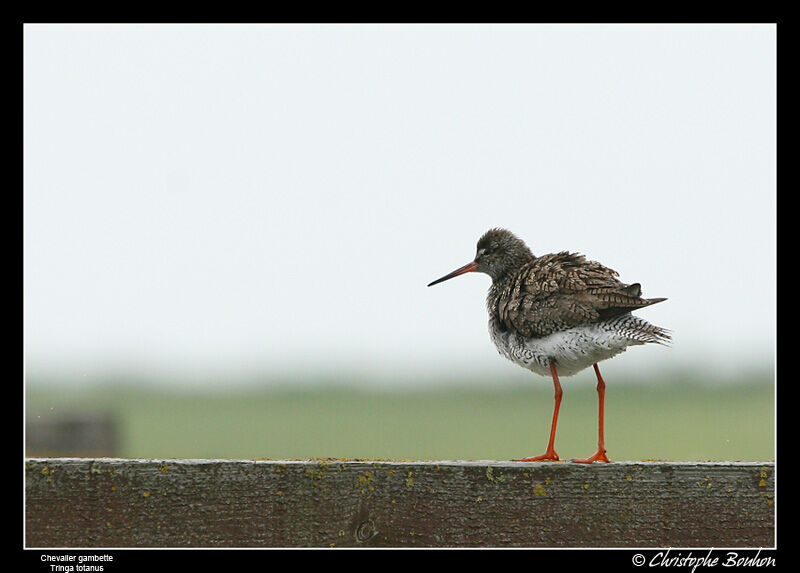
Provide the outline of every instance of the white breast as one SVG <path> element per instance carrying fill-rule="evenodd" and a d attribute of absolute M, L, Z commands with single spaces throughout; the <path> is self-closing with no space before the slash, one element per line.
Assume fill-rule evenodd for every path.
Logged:
<path fill-rule="evenodd" d="M 509 330 L 503 332 L 495 320 L 491 319 L 489 325 L 491 338 L 501 355 L 521 366 L 543 376 L 550 376 L 550 363 L 555 360 L 558 376 L 570 376 L 598 362 L 612 357 L 624 351 L 628 346 L 643 344 L 644 342 L 627 337 L 601 323 L 564 330 L 542 338 L 525 338 Z"/>

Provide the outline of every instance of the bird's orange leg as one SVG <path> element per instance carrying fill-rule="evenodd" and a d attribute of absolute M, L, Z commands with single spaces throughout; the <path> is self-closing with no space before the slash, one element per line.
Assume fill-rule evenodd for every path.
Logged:
<path fill-rule="evenodd" d="M 554 449 L 554 442 L 558 417 L 559 410 L 562 397 L 562 390 L 557 373 L 555 363 L 551 361 L 550 368 L 554 383 L 555 389 L 555 403 L 549 440 L 545 454 L 537 456 L 516 460 L 513 461 L 557 461 L 560 459 Z"/>
<path fill-rule="evenodd" d="M 600 372 L 597 364 L 594 364 L 594 369 L 596 373 L 598 382 L 597 387 L 599 406 L 599 429 L 598 448 L 597 452 L 588 458 L 582 459 L 573 459 L 573 462 L 582 463 L 591 463 L 596 461 L 611 462 L 606 455 L 604 440 L 604 404 L 605 384 Z"/>

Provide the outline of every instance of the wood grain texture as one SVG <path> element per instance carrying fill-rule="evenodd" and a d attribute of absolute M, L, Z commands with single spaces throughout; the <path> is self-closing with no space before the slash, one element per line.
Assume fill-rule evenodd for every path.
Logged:
<path fill-rule="evenodd" d="M 774 463 L 727 462 L 721 463 L 628 462 L 586 465 L 569 463 L 463 462 L 168 460 L 39 458 L 26 460 L 26 547 L 588 547 L 774 547 Z"/>

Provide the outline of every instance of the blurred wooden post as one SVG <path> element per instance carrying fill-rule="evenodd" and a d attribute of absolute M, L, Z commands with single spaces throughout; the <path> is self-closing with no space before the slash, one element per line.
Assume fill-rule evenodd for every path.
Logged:
<path fill-rule="evenodd" d="M 27 459 L 26 464 L 26 547 L 615 547 L 774 547 L 774 463 L 629 462 L 602 464 L 491 462 L 281 461 L 89 459 Z"/>
<path fill-rule="evenodd" d="M 82 411 L 73 411 L 64 413 L 52 414 L 48 412 L 39 414 L 34 413 L 27 416 L 25 441 L 27 457 L 53 456 L 66 457 L 106 457 L 119 455 L 118 429 L 115 416 L 108 412 Z"/>

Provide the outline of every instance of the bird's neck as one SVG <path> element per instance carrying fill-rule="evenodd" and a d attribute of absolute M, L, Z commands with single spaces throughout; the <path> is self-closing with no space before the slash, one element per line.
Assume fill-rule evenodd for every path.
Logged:
<path fill-rule="evenodd" d="M 498 305 L 501 300 L 509 297 L 522 267 L 535 260 L 535 256 L 529 253 L 529 256 L 520 259 L 519 264 L 511 265 L 504 272 L 496 277 L 492 277 L 492 283 L 487 296 L 487 307 L 490 314 L 499 320 L 498 309 Z"/>
<path fill-rule="evenodd" d="M 514 256 L 502 269 L 496 276 L 491 276 L 493 284 L 501 288 L 507 283 L 512 281 L 522 267 L 532 262 L 536 258 L 530 251 L 526 250 L 526 252 L 522 252 Z"/>

